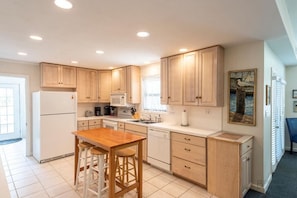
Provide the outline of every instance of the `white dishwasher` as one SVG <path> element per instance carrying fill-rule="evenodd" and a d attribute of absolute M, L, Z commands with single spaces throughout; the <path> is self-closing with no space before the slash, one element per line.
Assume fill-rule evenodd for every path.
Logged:
<path fill-rule="evenodd" d="M 148 130 L 148 154 L 147 158 L 148 162 L 149 163 L 154 166 L 170 172 L 171 171 L 171 167 L 170 140 L 170 131 L 158 128 L 153 127 L 149 127 Z"/>

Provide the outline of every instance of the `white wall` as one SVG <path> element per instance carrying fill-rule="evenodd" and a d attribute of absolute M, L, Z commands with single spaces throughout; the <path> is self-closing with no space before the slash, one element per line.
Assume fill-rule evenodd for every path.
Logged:
<path fill-rule="evenodd" d="M 27 141 L 26 148 L 27 152 L 26 153 L 30 155 L 32 152 L 31 136 L 32 134 L 32 101 L 31 96 L 32 98 L 32 92 L 41 90 L 40 89 L 40 73 L 39 64 L 35 63 L 22 62 L 18 61 L 4 60 L 0 60 L 0 74 L 4 76 L 24 77 L 26 80 L 26 86 L 27 92 L 26 97 L 27 117 L 26 115 L 27 121 L 27 137 L 26 135 Z"/>
<path fill-rule="evenodd" d="M 225 86 L 225 103 L 223 111 L 223 130 L 241 134 L 245 134 L 254 136 L 253 160 L 252 175 L 252 188 L 261 192 L 265 192 L 270 184 L 271 178 L 271 127 L 271 105 L 265 106 L 265 85 L 271 85 L 271 70 L 277 71 L 280 76 L 284 77 L 284 67 L 264 41 L 245 44 L 225 49 L 225 85 L 228 85 L 228 71 L 235 70 L 257 68 L 256 115 L 256 126 L 249 126 L 230 124 L 228 122 L 228 108 L 227 97 L 228 93 L 227 86 Z"/>

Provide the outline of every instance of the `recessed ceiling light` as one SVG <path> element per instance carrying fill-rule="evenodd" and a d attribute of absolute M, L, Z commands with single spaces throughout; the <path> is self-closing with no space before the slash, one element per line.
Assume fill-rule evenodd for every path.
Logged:
<path fill-rule="evenodd" d="M 55 5 L 63 9 L 71 9 L 72 7 L 72 3 L 70 1 L 66 0 L 55 0 Z"/>
<path fill-rule="evenodd" d="M 149 61 L 145 61 L 144 64 L 150 64 L 150 62 Z"/>
<path fill-rule="evenodd" d="M 104 51 L 100 50 L 97 50 L 96 53 L 99 54 L 104 54 Z"/>
<path fill-rule="evenodd" d="M 31 35 L 30 38 L 34 40 L 40 40 L 38 41 L 43 40 L 43 38 L 39 36 L 35 35 Z"/>
<path fill-rule="evenodd" d="M 18 52 L 18 55 L 25 56 L 27 56 L 27 53 L 23 52 Z"/>
<path fill-rule="evenodd" d="M 185 52 L 189 50 L 185 48 L 184 48 L 179 49 L 180 52 Z"/>
<path fill-rule="evenodd" d="M 71 61 L 72 64 L 78 64 L 78 61 Z"/>
<path fill-rule="evenodd" d="M 137 35 L 139 37 L 148 37 L 150 34 L 147 32 L 138 32 Z"/>
<path fill-rule="evenodd" d="M 114 67 L 109 67 L 109 69 L 114 69 Z"/>

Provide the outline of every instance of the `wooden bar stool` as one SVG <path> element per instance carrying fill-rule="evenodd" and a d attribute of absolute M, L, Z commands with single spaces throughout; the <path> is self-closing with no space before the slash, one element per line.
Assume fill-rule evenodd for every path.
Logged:
<path fill-rule="evenodd" d="M 108 164 L 108 151 L 106 151 L 97 147 L 90 149 L 91 156 L 90 169 L 88 176 L 85 194 L 84 193 L 84 198 L 86 198 L 88 194 L 88 192 L 90 192 L 94 194 L 99 198 L 101 198 L 102 193 L 106 190 L 108 189 L 108 188 L 106 180 Z M 96 182 L 94 175 L 94 173 L 98 175 L 97 180 Z M 93 185 L 97 183 L 97 185 Z"/>
<path fill-rule="evenodd" d="M 124 186 L 129 186 L 130 183 L 134 181 L 136 182 L 137 180 L 137 175 L 135 159 L 136 155 L 136 151 L 132 149 L 128 148 L 124 148 L 126 149 L 123 149 L 116 151 L 116 180 Z M 122 161 L 119 160 L 122 159 Z"/>
<path fill-rule="evenodd" d="M 86 142 L 80 142 L 78 145 L 79 150 L 77 166 L 76 175 L 76 182 L 75 187 L 76 185 L 76 190 L 78 189 L 79 183 L 80 178 L 84 178 L 81 180 L 86 181 L 87 171 L 88 158 L 89 159 L 90 159 L 90 155 L 89 157 L 88 152 L 93 146 L 93 145 Z M 83 193 L 85 192 L 86 186 L 85 181 L 83 184 Z M 82 165 L 81 164 L 83 161 L 83 175 L 79 174 L 81 173 L 81 169 Z"/>

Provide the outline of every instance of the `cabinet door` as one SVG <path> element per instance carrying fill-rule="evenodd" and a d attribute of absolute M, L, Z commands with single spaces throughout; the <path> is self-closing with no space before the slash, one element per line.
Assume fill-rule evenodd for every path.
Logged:
<path fill-rule="evenodd" d="M 244 197 L 244 196 L 250 188 L 251 186 L 251 181 L 252 159 L 252 150 L 249 150 L 248 152 L 241 156 L 241 187 L 242 197 Z"/>
<path fill-rule="evenodd" d="M 183 101 L 182 100 L 183 86 L 182 88 L 183 80 L 183 55 L 176 55 L 178 56 L 169 57 L 168 60 L 168 103 L 172 105 L 182 105 Z"/>
<path fill-rule="evenodd" d="M 199 99 L 198 92 L 198 62 L 198 52 L 196 51 L 197 52 L 192 52 L 184 54 L 183 68 L 184 76 L 184 83 L 183 90 L 184 88 L 183 97 L 183 104 L 186 105 L 198 105 L 198 97 Z"/>
<path fill-rule="evenodd" d="M 61 83 L 60 77 L 59 72 L 60 74 L 60 65 L 51 64 L 47 63 L 41 63 L 41 86 L 44 87 L 60 87 Z"/>
<path fill-rule="evenodd" d="M 199 51 L 199 79 L 199 106 L 223 106 L 223 78 L 224 74 L 223 67 L 223 61 L 222 48 L 217 46 L 215 47 L 209 48 Z"/>
<path fill-rule="evenodd" d="M 110 102 L 111 84 L 111 71 L 98 71 L 98 102 L 105 102 L 109 103 Z"/>
<path fill-rule="evenodd" d="M 84 69 L 77 69 L 77 88 L 78 102 L 97 102 L 97 74 L 96 70 Z"/>
<path fill-rule="evenodd" d="M 62 85 L 62 87 L 67 88 L 76 88 L 76 69 L 75 67 L 67 66 L 61 66 L 60 69 L 61 73 L 60 73 Z"/>
<path fill-rule="evenodd" d="M 161 59 L 160 72 L 160 85 L 161 83 L 160 92 L 161 90 L 160 96 L 160 100 L 161 104 L 165 104 L 164 105 L 168 104 L 168 87 L 167 68 L 167 64 L 168 60 L 167 58 L 163 58 Z"/>
<path fill-rule="evenodd" d="M 126 91 L 126 69 L 127 68 L 123 67 L 121 68 L 120 68 L 112 70 L 112 92 L 115 93 L 125 93 Z"/>
<path fill-rule="evenodd" d="M 140 71 L 139 67 L 135 66 L 128 66 L 127 69 L 127 78 L 126 76 L 127 82 L 127 102 L 135 104 L 136 103 L 140 103 Z"/>

